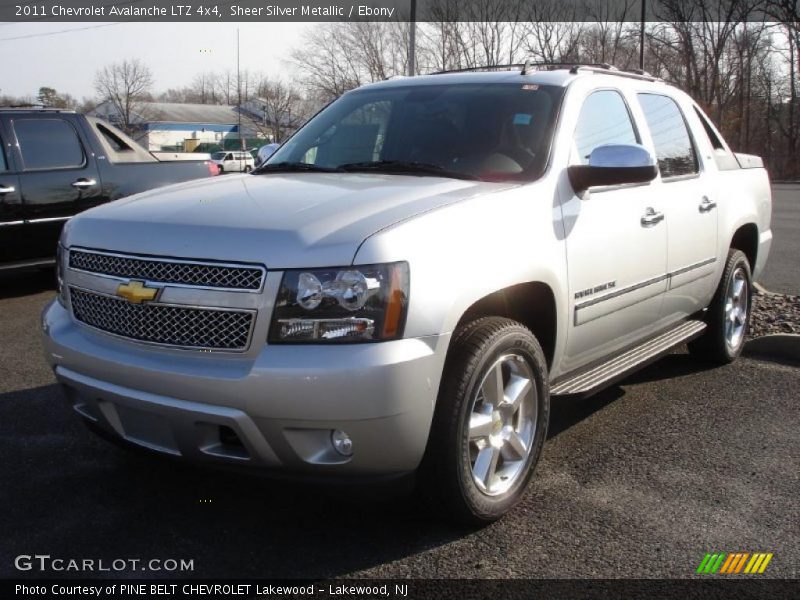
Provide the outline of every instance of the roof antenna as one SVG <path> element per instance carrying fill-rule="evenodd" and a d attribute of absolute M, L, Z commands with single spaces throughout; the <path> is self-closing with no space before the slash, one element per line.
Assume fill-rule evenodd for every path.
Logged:
<path fill-rule="evenodd" d="M 529 70 L 530 66 L 530 58 L 529 58 L 527 59 L 526 59 L 521 72 L 521 75 L 527 75 L 527 71 Z"/>

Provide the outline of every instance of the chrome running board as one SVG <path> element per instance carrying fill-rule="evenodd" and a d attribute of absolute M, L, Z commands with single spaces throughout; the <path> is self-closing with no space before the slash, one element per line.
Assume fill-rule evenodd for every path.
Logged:
<path fill-rule="evenodd" d="M 557 382 L 552 386 L 550 391 L 552 396 L 560 396 L 589 395 L 611 384 L 638 368 L 661 357 L 677 345 L 699 336 L 706 327 L 706 323 L 698 320 L 690 320 L 682 323 L 676 327 L 618 355 L 607 361 Z"/>

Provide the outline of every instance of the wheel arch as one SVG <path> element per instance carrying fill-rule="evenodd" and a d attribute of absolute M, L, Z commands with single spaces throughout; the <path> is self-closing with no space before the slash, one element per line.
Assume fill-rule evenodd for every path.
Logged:
<path fill-rule="evenodd" d="M 751 269 L 755 269 L 758 254 L 759 234 L 757 224 L 750 222 L 739 226 L 734 233 L 729 244 L 729 248 L 734 248 L 743 252 L 749 260 Z"/>
<path fill-rule="evenodd" d="M 548 368 L 552 368 L 557 340 L 557 306 L 554 292 L 548 284 L 536 281 L 513 285 L 493 292 L 477 300 L 464 311 L 459 320 L 456 329 L 478 318 L 489 316 L 505 317 L 519 322 L 532 331 L 541 345 L 547 361 Z"/>

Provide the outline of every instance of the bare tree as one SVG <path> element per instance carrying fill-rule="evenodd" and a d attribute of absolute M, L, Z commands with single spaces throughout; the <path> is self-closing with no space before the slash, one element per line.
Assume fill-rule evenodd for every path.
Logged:
<path fill-rule="evenodd" d="M 577 59 L 580 38 L 582 31 L 581 23 L 575 21 L 576 13 L 575 3 L 563 3 L 559 0 L 541 0 L 530 4 L 526 15 L 527 23 L 524 47 L 529 57 L 539 61 L 548 62 L 559 62 Z"/>
<path fill-rule="evenodd" d="M 348 29 L 353 25 L 348 23 L 327 23 L 307 30 L 300 48 L 295 49 L 291 54 L 292 60 L 303 76 L 313 94 L 324 102 L 339 96 L 348 90 L 360 86 L 365 79 L 363 69 L 359 63 L 359 54 L 352 52 L 348 40 L 350 36 Z"/>
<path fill-rule="evenodd" d="M 269 137 L 276 142 L 282 142 L 287 134 L 298 128 L 309 117 L 309 109 L 308 104 L 297 89 L 284 81 L 262 78 L 257 87 L 257 102 L 262 112 L 261 119 L 252 119 L 252 125 L 261 133 Z"/>
<path fill-rule="evenodd" d="M 153 83 L 153 77 L 151 71 L 141 60 L 135 58 L 106 66 L 97 72 L 94 83 L 96 91 L 103 100 L 110 102 L 119 116 L 119 124 L 126 132 L 131 133 L 136 120 L 145 118 L 143 104 L 149 97 L 149 93 Z"/>

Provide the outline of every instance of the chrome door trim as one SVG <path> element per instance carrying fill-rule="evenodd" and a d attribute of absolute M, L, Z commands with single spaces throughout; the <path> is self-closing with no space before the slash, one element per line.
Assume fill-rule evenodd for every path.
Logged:
<path fill-rule="evenodd" d="M 591 298 L 575 304 L 574 309 L 574 324 L 578 326 L 578 312 L 581 310 L 635 291 L 643 288 L 652 285 L 668 280 L 668 289 L 671 289 L 671 279 L 677 276 L 703 267 L 716 262 L 717 258 L 711 257 L 664 274 L 621 288 L 615 290 L 602 296 Z"/>
<path fill-rule="evenodd" d="M 26 222 L 28 223 L 42 223 L 55 222 L 66 221 L 72 218 L 72 216 L 65 216 L 63 217 L 55 217 L 35 219 L 31 219 Z"/>
<path fill-rule="evenodd" d="M 576 311 L 620 296 L 625 294 L 666 280 L 670 276 L 667 274 L 663 274 L 626 287 L 617 289 L 612 292 L 602 296 L 594 298 L 578 303 L 576 303 L 575 308 Z"/>
<path fill-rule="evenodd" d="M 689 265 L 678 269 L 667 274 L 670 278 L 713 263 L 716 262 L 716 258 L 712 257 Z"/>

